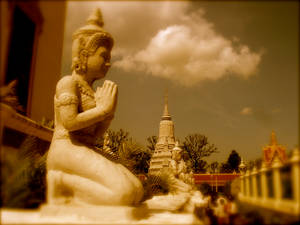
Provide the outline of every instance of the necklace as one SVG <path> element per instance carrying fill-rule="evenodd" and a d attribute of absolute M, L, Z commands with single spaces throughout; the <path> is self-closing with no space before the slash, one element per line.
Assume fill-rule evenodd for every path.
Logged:
<path fill-rule="evenodd" d="M 88 85 L 86 81 L 77 79 L 77 82 L 78 88 L 80 92 L 81 93 L 86 95 L 92 98 L 94 98 L 94 92 L 90 86 Z"/>

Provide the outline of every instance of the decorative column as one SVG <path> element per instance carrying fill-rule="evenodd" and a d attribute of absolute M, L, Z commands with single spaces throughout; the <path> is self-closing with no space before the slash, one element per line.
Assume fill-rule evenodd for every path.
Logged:
<path fill-rule="evenodd" d="M 240 165 L 239 164 L 240 173 L 241 175 L 239 179 L 240 179 L 241 194 L 244 198 L 245 194 L 245 190 L 246 190 L 244 185 L 245 175 L 245 167 L 246 167 L 242 158 Z"/>
<path fill-rule="evenodd" d="M 268 194 L 267 191 L 267 185 L 266 174 L 267 168 L 265 162 L 263 162 L 261 168 L 259 172 L 260 172 L 261 176 L 260 175 L 261 183 L 261 187 L 262 199 L 265 200 L 266 200 Z"/>
<path fill-rule="evenodd" d="M 282 196 L 282 191 L 280 175 L 280 168 L 282 165 L 281 161 L 280 160 L 276 154 L 272 163 L 273 175 L 273 183 L 275 198 L 276 202 L 280 201 Z"/>
<path fill-rule="evenodd" d="M 245 187 L 246 192 L 246 196 L 249 197 L 250 197 L 250 181 L 249 183 L 250 176 L 249 178 L 250 174 L 250 170 L 248 168 L 245 175 L 246 183 L 246 189 Z"/>
<path fill-rule="evenodd" d="M 299 168 L 300 160 L 300 155 L 298 147 L 297 149 L 296 147 L 293 151 L 292 157 L 290 161 L 292 164 L 292 175 L 291 173 L 292 178 L 293 192 L 293 197 L 294 201 L 298 204 L 297 210 L 299 213 L 300 209 L 300 177 L 300 166 Z"/>

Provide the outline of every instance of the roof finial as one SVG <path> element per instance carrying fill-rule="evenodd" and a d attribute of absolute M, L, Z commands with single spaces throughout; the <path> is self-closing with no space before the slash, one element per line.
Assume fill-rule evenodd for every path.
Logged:
<path fill-rule="evenodd" d="M 162 118 L 164 120 L 169 120 L 171 119 L 170 115 L 168 111 L 168 91 L 166 88 L 164 99 L 165 103 L 164 101 L 164 110 Z"/>
<path fill-rule="evenodd" d="M 98 8 L 96 8 L 93 13 L 89 16 L 87 20 L 87 24 L 96 25 L 100 26 L 101 27 L 105 26 L 104 25 L 102 14 L 100 9 Z"/>
<path fill-rule="evenodd" d="M 271 137 L 271 145 L 277 145 L 277 141 L 275 132 L 273 131 L 272 130 Z"/>
<path fill-rule="evenodd" d="M 166 88 L 165 95 L 165 108 L 164 115 L 169 115 L 168 108 L 168 91 Z"/>

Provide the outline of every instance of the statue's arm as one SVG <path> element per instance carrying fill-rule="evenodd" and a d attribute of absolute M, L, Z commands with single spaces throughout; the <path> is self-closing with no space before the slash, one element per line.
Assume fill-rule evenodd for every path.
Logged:
<path fill-rule="evenodd" d="M 71 104 L 59 104 L 59 112 L 63 126 L 69 131 L 73 131 L 85 128 L 102 121 L 109 117 L 114 109 L 114 105 L 116 101 L 117 94 L 116 85 L 111 82 L 108 84 L 104 84 L 101 91 L 103 91 L 99 94 L 101 97 L 101 101 L 96 99 L 96 107 L 93 108 L 80 113 L 78 113 L 78 99 L 76 103 L 77 93 L 76 82 L 69 76 L 61 79 L 57 85 L 56 92 L 56 97 L 58 101 L 66 96 L 70 96 L 70 99 L 75 99 L 69 103 Z"/>

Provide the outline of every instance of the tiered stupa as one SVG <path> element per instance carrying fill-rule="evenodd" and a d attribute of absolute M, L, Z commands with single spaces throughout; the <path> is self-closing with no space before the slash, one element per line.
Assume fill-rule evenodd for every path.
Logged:
<path fill-rule="evenodd" d="M 287 159 L 286 153 L 286 149 L 284 146 L 280 145 L 277 144 L 276 136 L 274 131 L 272 131 L 270 144 L 263 148 L 263 154 L 264 162 L 265 162 L 267 166 L 271 164 L 275 157 L 276 155 L 280 160 L 281 162 L 285 162 Z"/>
<path fill-rule="evenodd" d="M 168 97 L 166 93 L 165 98 L 164 111 L 160 123 L 158 140 L 155 147 L 155 150 L 152 156 L 150 163 L 149 173 L 153 173 L 160 172 L 162 168 L 168 167 L 172 157 L 172 151 L 175 146 L 174 128 L 174 124 L 169 113 L 168 108 Z"/>

